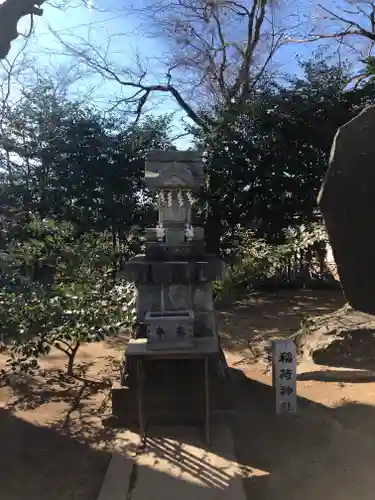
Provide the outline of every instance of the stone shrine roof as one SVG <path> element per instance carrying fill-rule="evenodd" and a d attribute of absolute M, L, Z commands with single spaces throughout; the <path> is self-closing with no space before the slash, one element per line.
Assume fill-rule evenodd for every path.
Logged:
<path fill-rule="evenodd" d="M 194 190 L 198 189 L 204 185 L 204 179 L 202 159 L 201 153 L 196 151 L 167 151 L 155 150 L 148 153 L 146 162 L 145 181 L 149 188 L 153 190 L 175 188 Z"/>

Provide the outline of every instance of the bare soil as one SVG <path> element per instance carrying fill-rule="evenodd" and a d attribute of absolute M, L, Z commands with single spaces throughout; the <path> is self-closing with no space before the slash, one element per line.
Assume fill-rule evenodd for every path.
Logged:
<path fill-rule="evenodd" d="M 297 415 L 276 417 L 270 377 L 264 355 L 264 348 L 269 340 L 292 335 L 300 329 L 302 319 L 331 313 L 345 305 L 341 293 L 325 291 L 286 291 L 279 293 L 254 296 L 218 313 L 218 323 L 229 364 L 236 369 L 236 395 L 237 411 L 233 423 L 237 458 L 242 467 L 252 473 L 244 481 L 247 498 L 261 500 L 308 500 L 319 497 L 334 500 L 373 500 L 375 485 L 373 474 L 375 462 L 375 377 L 369 369 L 351 365 L 317 365 L 307 356 L 299 365 L 298 376 L 299 410 Z M 9 386 L 0 387 L 0 497 L 9 500 L 95 500 L 111 454 L 118 446 L 115 430 L 103 426 L 102 419 L 109 412 L 108 399 L 111 378 L 118 377 L 118 362 L 127 340 L 126 334 L 106 342 L 84 346 L 78 354 L 76 379 L 68 379 L 62 375 L 66 359 L 60 353 L 54 352 L 42 361 L 42 373 L 26 377 L 14 377 Z M 2 353 L 0 363 L 6 359 Z"/>

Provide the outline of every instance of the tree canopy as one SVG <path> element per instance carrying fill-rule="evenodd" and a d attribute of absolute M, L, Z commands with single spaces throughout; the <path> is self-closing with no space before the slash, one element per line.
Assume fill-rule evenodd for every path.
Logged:
<path fill-rule="evenodd" d="M 300 63 L 304 73 L 301 78 L 294 78 L 283 85 L 275 83 L 264 88 L 255 98 L 244 104 L 224 107 L 218 112 L 222 125 L 207 134 L 197 131 L 197 142 L 208 151 L 206 168 L 209 179 L 209 187 L 206 195 L 208 203 L 208 232 L 212 233 L 213 249 L 218 249 L 220 238 L 228 231 L 232 234 L 239 226 L 254 230 L 256 235 L 272 242 L 282 241 L 286 227 L 313 222 L 321 219 L 315 202 L 326 170 L 330 148 L 337 128 L 352 118 L 366 105 L 374 102 L 374 88 L 372 84 L 360 89 L 344 91 L 351 76 L 347 68 L 329 64 L 319 59 Z"/>

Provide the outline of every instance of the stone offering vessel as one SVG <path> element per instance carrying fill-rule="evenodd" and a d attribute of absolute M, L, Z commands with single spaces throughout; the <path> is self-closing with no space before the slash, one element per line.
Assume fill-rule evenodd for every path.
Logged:
<path fill-rule="evenodd" d="M 369 314 L 375 314 L 375 275 L 374 271 L 375 241 L 372 237 L 375 225 L 375 106 L 368 106 L 356 117 L 344 125 L 337 131 L 332 147 L 328 170 L 318 200 L 319 205 L 322 212 L 341 284 L 348 301 L 353 308 Z"/>

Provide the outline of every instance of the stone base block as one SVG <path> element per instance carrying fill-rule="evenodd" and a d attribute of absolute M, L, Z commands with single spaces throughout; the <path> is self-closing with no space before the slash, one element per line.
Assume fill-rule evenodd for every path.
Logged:
<path fill-rule="evenodd" d="M 183 255 L 184 247 L 176 247 L 176 251 L 181 253 L 170 258 L 166 255 L 160 259 L 155 256 L 151 258 L 144 255 L 135 256 L 126 263 L 123 271 L 118 274 L 118 279 L 124 279 L 130 282 L 141 283 L 175 283 L 210 282 L 222 279 L 224 271 L 224 265 L 215 255 L 205 254 L 200 257 L 195 256 L 191 259 Z"/>
<path fill-rule="evenodd" d="M 187 260 L 200 258 L 204 257 L 204 241 L 194 241 L 190 243 L 178 244 L 169 243 L 147 242 L 146 245 L 146 259 L 162 261 L 181 260 Z"/>
<path fill-rule="evenodd" d="M 143 367 L 145 383 L 149 386 L 157 389 L 166 385 L 173 386 L 177 390 L 183 387 L 193 385 L 203 385 L 204 365 L 203 360 L 191 359 L 154 359 L 145 361 L 144 360 Z M 228 368 L 225 357 L 221 349 L 217 355 L 209 357 L 209 376 L 211 381 L 219 380 L 220 382 L 224 380 L 228 377 Z M 123 386 L 133 387 L 137 385 L 136 364 L 134 358 L 124 356 L 121 368 L 122 377 L 121 382 Z"/>
<path fill-rule="evenodd" d="M 203 424 L 205 419 L 204 408 L 204 398 L 199 395 L 185 392 L 184 398 L 176 397 L 176 393 L 168 394 L 168 392 L 150 392 L 144 396 L 144 413 L 147 424 L 154 425 L 180 425 Z M 112 389 L 112 416 L 119 420 L 124 425 L 138 426 L 137 393 L 136 388 L 119 387 L 114 386 Z M 225 400 L 222 394 L 220 395 L 211 393 L 211 414 L 216 415 L 225 412 L 229 412 L 234 408 L 229 396 Z"/>
<path fill-rule="evenodd" d="M 144 363 L 145 378 L 143 403 L 146 420 L 151 424 L 178 424 L 199 423 L 204 421 L 204 385 L 203 362 L 195 360 L 151 360 Z M 114 385 L 111 392 L 112 404 L 112 415 L 127 424 L 136 424 L 138 420 L 137 391 L 137 383 L 134 365 L 126 374 L 125 386 L 118 383 Z M 212 359 L 209 368 L 210 398 L 210 407 L 212 412 L 227 411 L 233 409 L 231 378 L 222 366 L 223 361 Z"/>

